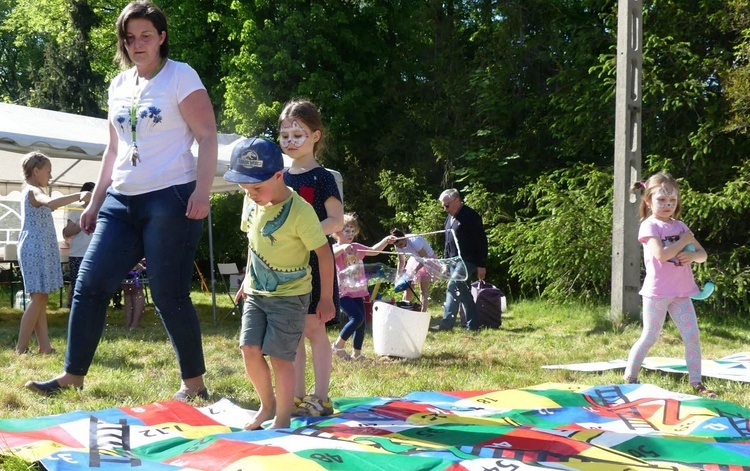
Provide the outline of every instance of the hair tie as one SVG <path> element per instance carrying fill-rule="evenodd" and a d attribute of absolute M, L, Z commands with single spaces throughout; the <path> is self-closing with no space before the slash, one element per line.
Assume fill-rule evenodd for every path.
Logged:
<path fill-rule="evenodd" d="M 646 182 L 644 181 L 638 181 L 637 183 L 636 181 L 636 186 L 642 189 L 645 189 L 646 187 Z"/>

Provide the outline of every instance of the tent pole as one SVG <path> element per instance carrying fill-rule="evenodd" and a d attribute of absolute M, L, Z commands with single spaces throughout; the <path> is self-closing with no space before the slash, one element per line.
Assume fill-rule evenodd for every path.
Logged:
<path fill-rule="evenodd" d="M 215 287 L 214 258 L 213 245 L 212 228 L 212 214 L 211 207 L 209 204 L 208 219 L 208 230 L 209 248 L 210 272 L 211 285 L 212 307 L 213 322 L 215 326 L 217 322 L 216 303 Z"/>

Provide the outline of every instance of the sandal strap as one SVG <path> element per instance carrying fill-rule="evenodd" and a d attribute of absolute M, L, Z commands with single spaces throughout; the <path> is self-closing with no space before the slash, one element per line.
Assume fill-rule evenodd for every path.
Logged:
<path fill-rule="evenodd" d="M 715 392 L 705 387 L 706 386 L 702 383 L 697 383 L 699 384 L 693 385 L 693 387 L 695 392 L 703 396 L 711 398 L 717 398 L 718 396 Z"/>

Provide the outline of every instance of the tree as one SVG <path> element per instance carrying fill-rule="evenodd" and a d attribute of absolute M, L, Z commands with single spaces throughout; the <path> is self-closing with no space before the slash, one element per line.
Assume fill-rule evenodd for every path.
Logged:
<path fill-rule="evenodd" d="M 106 91 L 109 80 L 121 71 L 115 62 L 116 40 L 115 23 L 123 5 L 106 0 L 39 0 L 32 2 L 9 2 L 3 10 L 0 41 L 7 37 L 14 42 L 12 47 L 4 48 L 4 53 L 13 59 L 22 58 L 21 63 L 17 60 L 8 61 L 8 69 L 17 64 L 5 74 L 0 65 L 0 84 L 19 75 L 26 80 L 21 91 L 16 91 L 7 99 L 34 106 L 94 116 L 103 116 L 106 105 Z M 159 4 L 169 19 L 169 31 L 172 57 L 189 63 L 197 70 L 209 93 L 219 117 L 223 108 L 223 94 L 222 79 L 225 75 L 229 58 L 234 54 L 230 33 L 226 26 L 237 20 L 230 12 L 228 1 L 217 0 L 212 2 L 196 1 L 167 1 Z"/>
<path fill-rule="evenodd" d="M 237 53 L 238 42 L 233 32 L 241 27 L 242 21 L 230 7 L 233 2 L 226 0 L 164 0 L 158 4 L 168 17 L 170 40 L 170 55 L 173 59 L 185 62 L 196 70 L 209 94 L 219 123 L 224 122 L 224 96 L 226 92 L 224 78 L 228 75 L 230 62 Z"/>
<path fill-rule="evenodd" d="M 38 40 L 22 41 L 21 34 L 18 28 L 10 27 L 11 23 L 8 19 L 16 3 L 12 0 L 0 0 L 0 98 L 5 102 L 22 102 L 28 98 L 28 91 L 33 87 L 31 75 L 36 65 L 43 61 L 43 45 Z"/>
<path fill-rule="evenodd" d="M 104 116 L 102 108 L 103 77 L 92 70 L 89 54 L 89 41 L 92 30 L 99 25 L 99 18 L 86 0 L 46 0 L 38 3 L 18 3 L 8 16 L 4 24 L 4 29 L 17 24 L 23 25 L 19 30 L 15 46 L 19 47 L 21 41 L 30 39 L 39 43 L 44 52 L 41 68 L 37 64 L 28 70 L 32 84 L 24 101 L 26 105 L 92 116 Z"/>
<path fill-rule="evenodd" d="M 446 187 L 458 187 L 489 223 L 493 273 L 507 274 L 533 292 L 537 279 L 544 293 L 602 295 L 602 260 L 591 254 L 581 258 L 550 239 L 580 233 L 602 242 L 590 219 L 573 217 L 563 204 L 575 204 L 565 193 L 578 194 L 576 184 L 596 194 L 585 200 L 588 210 L 605 219 L 610 205 L 600 183 L 611 170 L 614 121 L 616 2 L 612 0 L 332 0 L 304 1 L 165 0 L 161 5 L 169 17 L 173 58 L 192 64 L 208 89 L 224 131 L 275 137 L 277 118 L 285 101 L 300 96 L 318 104 L 327 127 L 328 150 L 319 156 L 322 164 L 340 171 L 345 179 L 345 209 L 359 213 L 366 239 L 379 237 L 391 225 L 428 232 L 440 228 L 443 214 L 434 198 Z M 644 6 L 643 174 L 665 169 L 682 181 L 686 220 L 712 256 L 697 272 L 700 279 L 713 278 L 740 288 L 722 303 L 743 305 L 742 290 L 749 285 L 747 239 L 750 228 L 747 199 L 750 107 L 750 24 L 747 0 L 661 0 Z M 91 114 L 93 107 L 105 108 L 106 84 L 120 69 L 112 62 L 116 41 L 113 27 L 121 8 L 107 0 L 0 0 L 0 94 L 3 100 Z M 551 268 L 543 261 L 553 250 L 559 259 Z M 232 198 L 217 198 L 216 204 L 234 205 Z M 236 209 L 228 208 L 227 222 Z M 513 260 L 524 260 L 522 269 Z"/>

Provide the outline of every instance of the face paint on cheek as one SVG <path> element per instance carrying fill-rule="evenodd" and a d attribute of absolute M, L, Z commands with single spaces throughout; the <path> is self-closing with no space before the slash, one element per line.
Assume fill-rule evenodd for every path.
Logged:
<path fill-rule="evenodd" d="M 294 136 L 282 137 L 280 141 L 281 147 L 285 149 L 296 149 L 302 147 L 306 141 L 309 136 L 306 133 L 305 135 L 296 137 Z"/>
<path fill-rule="evenodd" d="M 654 200 L 652 203 L 655 209 L 669 209 L 674 207 L 675 205 L 671 202 L 662 201 L 658 201 Z"/>
<path fill-rule="evenodd" d="M 353 240 L 356 235 L 356 230 L 350 226 L 345 226 L 343 230 L 342 229 L 342 234 L 346 237 Z"/>
<path fill-rule="evenodd" d="M 660 187 L 652 196 L 652 206 L 656 209 L 670 209 L 676 207 L 676 199 L 679 197 L 678 192 L 673 189 L 668 189 L 664 187 Z"/>
<path fill-rule="evenodd" d="M 300 124 L 297 120 L 293 120 L 289 123 L 286 119 L 282 124 L 281 129 L 280 146 L 285 149 L 296 149 L 301 147 L 309 137 L 308 133 Z"/>

